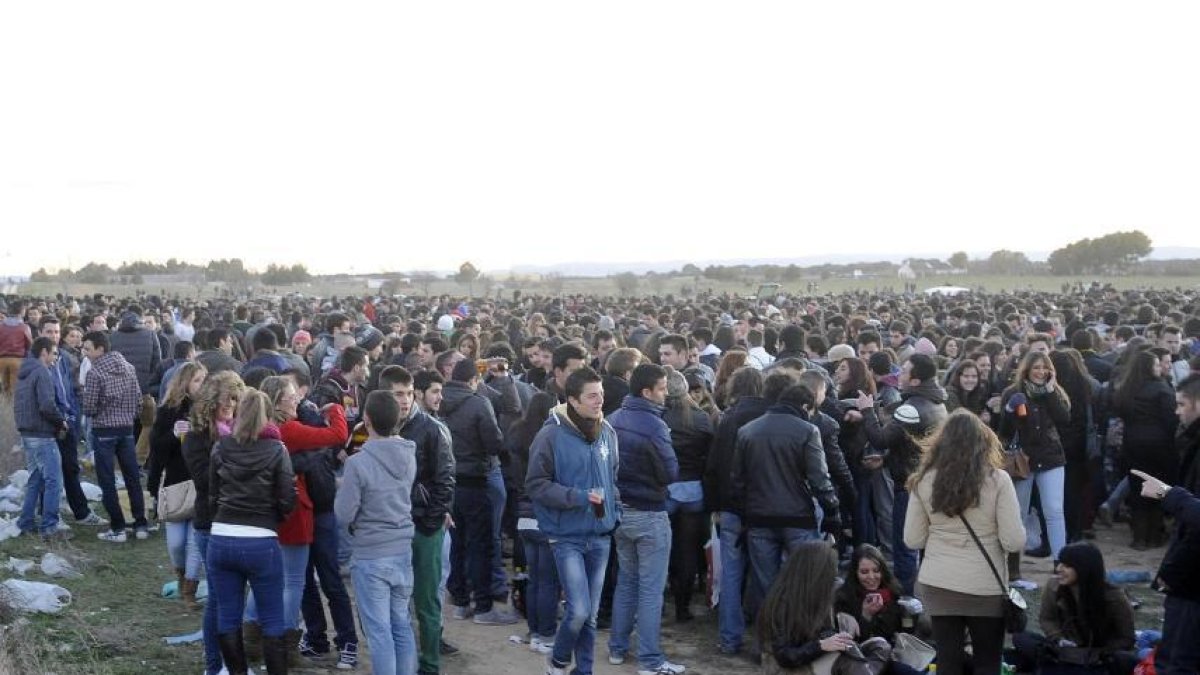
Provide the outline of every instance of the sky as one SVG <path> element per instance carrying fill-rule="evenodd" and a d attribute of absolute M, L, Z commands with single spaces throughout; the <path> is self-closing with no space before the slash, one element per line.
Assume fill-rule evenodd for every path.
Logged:
<path fill-rule="evenodd" d="M 583 261 L 701 260 L 930 251 L 1051 250 L 1082 237 L 1140 228 L 1159 246 L 1196 245 L 1200 211 L 1200 2 L 836 2 L 164 2 L 8 2 L 0 8 L 0 273 L 20 273 L 100 262 L 240 257 L 251 267 L 301 262 L 317 273 L 451 269 L 468 259 L 484 270 Z"/>

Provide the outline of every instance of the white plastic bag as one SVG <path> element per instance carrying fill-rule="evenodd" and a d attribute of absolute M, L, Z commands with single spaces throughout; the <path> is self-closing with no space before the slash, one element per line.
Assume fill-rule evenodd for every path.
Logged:
<path fill-rule="evenodd" d="M 81 481 L 80 486 L 87 501 L 91 502 L 100 501 L 102 498 L 102 490 L 98 485 L 85 481 Z"/>
<path fill-rule="evenodd" d="M 23 489 L 11 484 L 0 489 L 0 499 L 6 499 L 15 502 L 21 502 L 23 499 Z"/>
<path fill-rule="evenodd" d="M 4 599 L 7 604 L 17 609 L 28 612 L 56 613 L 71 603 L 71 594 L 65 588 L 52 584 L 14 579 L 8 579 L 0 584 L 0 598 Z"/>
<path fill-rule="evenodd" d="M 716 607 L 720 600 L 722 567 L 721 562 L 721 543 L 716 525 L 714 522 L 710 527 L 710 539 L 705 545 L 707 566 L 708 599 L 710 609 Z"/>
<path fill-rule="evenodd" d="M 40 565 L 42 572 L 47 576 L 54 578 L 78 578 L 83 576 L 68 560 L 52 552 L 46 552 L 42 559 Z"/>
<path fill-rule="evenodd" d="M 3 568 L 23 576 L 36 564 L 32 560 L 20 559 L 10 556 Z"/>
<path fill-rule="evenodd" d="M 21 536 L 21 531 L 17 524 L 17 520 L 8 518 L 0 517 L 0 541 Z"/>
<path fill-rule="evenodd" d="M 31 473 L 23 468 L 12 473 L 9 480 L 10 484 L 20 490 L 23 490 L 28 482 Z"/>
<path fill-rule="evenodd" d="M 13 502 L 7 499 L 0 499 L 0 513 L 20 513 L 22 509 L 21 505 Z"/>

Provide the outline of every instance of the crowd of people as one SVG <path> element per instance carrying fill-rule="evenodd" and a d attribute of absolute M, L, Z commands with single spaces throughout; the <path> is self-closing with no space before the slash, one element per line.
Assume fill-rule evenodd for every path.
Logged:
<path fill-rule="evenodd" d="M 484 625 L 528 624 L 528 648 L 546 656 L 546 674 L 591 673 L 600 636 L 610 664 L 635 663 L 638 675 L 677 675 L 687 670 L 660 640 L 665 603 L 684 624 L 702 599 L 716 602 L 716 646 L 724 654 L 745 653 L 770 673 L 913 672 L 896 654 L 921 627 L 936 647 L 938 672 L 999 673 L 1002 659 L 1027 671 L 1080 659 L 1095 672 L 1132 673 L 1134 630 L 1128 599 L 1107 583 L 1094 529 L 1128 521 L 1135 551 L 1170 545 L 1154 583 L 1166 596 L 1166 615 L 1156 672 L 1200 672 L 1200 591 L 1191 572 L 1200 562 L 1200 529 L 1177 512 L 1195 514 L 1187 493 L 1200 494 L 1200 297 L 1190 291 L 1127 291 L 1093 285 L 1068 292 L 937 295 L 856 292 L 842 295 L 620 299 L 578 296 L 471 300 L 443 297 L 181 299 L 162 296 L 11 298 L 0 328 L 0 387 L 11 399 L 31 475 L 19 523 L 21 531 L 48 539 L 70 538 L 74 530 L 57 516 L 63 489 L 73 519 L 113 545 L 148 537 L 161 522 L 183 602 L 196 610 L 199 579 L 206 576 L 210 593 L 202 609 L 206 673 L 243 673 L 257 661 L 274 675 L 311 658 L 356 668 L 361 628 L 375 672 L 438 674 L 456 648 L 445 639 L 442 617 Z M 1040 634 L 1017 633 L 1004 653 L 1007 592 L 1031 584 L 1021 574 L 1022 557 L 1052 557 L 1058 573 L 1042 595 Z M 92 455 L 106 517 L 92 511 L 80 488 L 80 449 Z M 117 468 L 128 496 L 128 514 L 117 493 Z"/>

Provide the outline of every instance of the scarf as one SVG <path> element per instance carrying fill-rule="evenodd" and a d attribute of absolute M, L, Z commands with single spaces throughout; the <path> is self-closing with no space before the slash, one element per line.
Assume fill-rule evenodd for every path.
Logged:
<path fill-rule="evenodd" d="M 1051 393 L 1046 384 L 1038 384 L 1027 380 L 1024 384 L 1027 395 L 1031 397 L 1043 397 L 1048 395 Z"/>
<path fill-rule="evenodd" d="M 596 419 L 588 419 L 583 417 L 576 412 L 573 406 L 567 403 L 567 416 L 589 443 L 593 443 L 598 439 L 600 432 L 600 420 Z"/>

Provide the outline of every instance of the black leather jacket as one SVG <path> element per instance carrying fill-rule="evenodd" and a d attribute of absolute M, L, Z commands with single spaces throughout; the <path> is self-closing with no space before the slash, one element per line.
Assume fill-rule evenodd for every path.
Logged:
<path fill-rule="evenodd" d="M 740 397 L 733 406 L 724 412 L 717 426 L 712 448 L 708 455 L 703 487 L 707 509 L 715 512 L 726 511 L 738 514 L 742 514 L 742 502 L 739 496 L 733 493 L 732 474 L 738 432 L 746 424 L 762 416 L 768 408 L 768 404 L 760 397 Z"/>
<path fill-rule="evenodd" d="M 425 535 L 435 534 L 443 525 L 452 505 L 455 482 L 455 459 L 449 430 L 440 422 L 414 406 L 412 413 L 407 419 L 402 421 L 396 431 L 402 437 L 416 443 L 416 474 L 412 489 L 412 517 L 417 530 Z"/>
<path fill-rule="evenodd" d="M 276 530 L 294 508 L 297 496 L 295 478 L 287 451 L 278 437 L 278 430 L 269 426 L 253 444 L 241 444 L 231 436 L 220 439 L 213 450 L 209 470 L 209 505 L 213 522 L 257 527 Z"/>
<path fill-rule="evenodd" d="M 839 503 L 829 476 L 819 429 L 805 419 L 791 406 L 777 404 L 768 409 L 767 413 L 746 425 L 738 432 L 732 478 L 734 495 L 742 499 L 744 504 L 743 520 L 749 527 L 781 527 L 815 529 L 817 524 L 812 498 L 816 496 L 825 514 L 822 529 L 831 532 L 840 530 Z"/>

